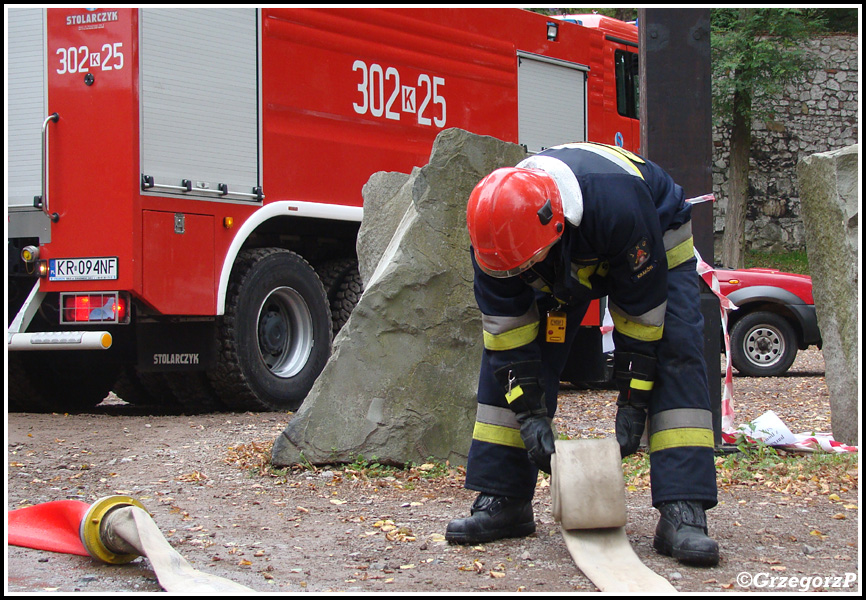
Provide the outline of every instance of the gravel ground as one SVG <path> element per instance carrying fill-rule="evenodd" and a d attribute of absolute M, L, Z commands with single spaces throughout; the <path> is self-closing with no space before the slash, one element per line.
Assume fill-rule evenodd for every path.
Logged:
<path fill-rule="evenodd" d="M 538 532 L 528 537 L 474 546 L 448 546 L 442 535 L 449 520 L 466 514 L 475 494 L 462 488 L 463 470 L 427 464 L 377 478 L 371 465 L 334 466 L 280 473 L 265 464 L 269 446 L 292 416 L 284 413 L 221 413 L 191 416 L 155 415 L 113 399 L 82 415 L 14 413 L 7 416 L 7 510 L 70 497 L 89 503 L 110 494 L 129 494 L 144 503 L 168 541 L 197 569 L 231 579 L 261 592 L 483 593 L 524 592 L 544 593 L 592 592 L 597 589 L 572 563 L 551 512 L 548 480 L 540 479 L 534 503 Z M 687 568 L 651 549 L 657 513 L 650 505 L 647 476 L 627 466 L 626 499 L 629 515 L 626 531 L 638 557 L 682 592 L 859 591 L 859 467 L 850 462 L 798 475 L 794 465 L 788 475 L 759 467 L 731 479 L 725 456 L 718 456 L 720 504 L 709 513 L 711 535 L 721 543 L 722 560 L 717 568 Z M 74 592 L 157 592 L 161 589 L 147 559 L 142 557 L 125 566 L 100 565 L 84 557 L 7 546 L 6 591 L 12 593 Z M 786 377 L 760 379 L 734 376 L 734 390 L 738 424 L 773 409 L 795 433 L 829 429 L 829 406 L 820 351 L 802 352 Z M 572 438 L 611 435 L 615 392 L 565 389 L 557 427 Z M 813 457 L 804 455 L 797 463 L 809 465 Z"/>

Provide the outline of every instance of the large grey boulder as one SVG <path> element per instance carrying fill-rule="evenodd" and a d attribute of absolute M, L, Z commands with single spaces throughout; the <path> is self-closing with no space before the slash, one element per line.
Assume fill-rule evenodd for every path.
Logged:
<path fill-rule="evenodd" d="M 379 172 L 373 174 L 362 190 L 364 201 L 364 216 L 359 232 L 356 246 L 358 257 L 359 272 L 365 287 L 369 284 L 370 279 L 408 208 L 412 205 L 411 185 L 415 182 L 411 174 L 392 172 Z M 401 190 L 408 182 L 411 187 L 407 190 Z"/>
<path fill-rule="evenodd" d="M 482 349 L 480 316 L 472 289 L 473 278 L 465 219 L 466 201 L 477 182 L 495 168 L 517 164 L 526 155 L 520 146 L 454 129 L 443 131 L 434 142 L 429 164 L 414 171 L 401 185 L 398 177 L 374 176 L 365 188 L 365 219 L 379 219 L 368 212 L 383 204 L 378 196 L 391 197 L 389 213 L 397 224 L 387 245 L 375 241 L 365 263 L 365 291 L 347 323 L 335 339 L 333 355 L 298 412 L 273 444 L 272 463 L 281 466 L 307 461 L 313 464 L 350 462 L 360 456 L 387 464 L 422 462 L 430 458 L 465 464 L 475 418 L 477 377 Z"/>
<path fill-rule="evenodd" d="M 859 349 L 858 344 L 858 283 L 860 266 L 858 262 L 859 180 L 858 166 L 859 144 L 836 151 L 816 154 L 801 159 L 798 168 L 802 215 L 805 227 L 807 251 L 813 285 L 813 293 L 823 344 L 826 379 L 830 396 L 832 432 L 836 440 L 848 444 L 857 444 L 859 419 L 858 382 Z"/>

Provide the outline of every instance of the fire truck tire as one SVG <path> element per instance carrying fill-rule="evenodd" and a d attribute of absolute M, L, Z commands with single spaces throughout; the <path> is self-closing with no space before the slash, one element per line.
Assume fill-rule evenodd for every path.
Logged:
<path fill-rule="evenodd" d="M 363 282 L 359 272 L 357 259 L 349 258 L 345 259 L 337 259 L 320 265 L 316 269 L 326 291 L 331 310 L 333 331 L 334 337 L 347 321 L 358 302 L 363 291 Z"/>
<path fill-rule="evenodd" d="M 9 410 L 19 412 L 73 412 L 93 408 L 104 400 L 110 391 L 119 373 L 119 365 L 109 361 L 102 361 L 91 351 L 58 351 L 54 352 L 31 353 L 9 352 Z"/>
<path fill-rule="evenodd" d="M 179 373 L 161 373 L 174 398 L 180 405 L 184 414 L 198 414 L 225 410 L 225 406 L 210 383 L 207 374 L 203 372 Z"/>
<path fill-rule="evenodd" d="M 178 373 L 144 372 L 134 366 L 128 365 L 123 368 L 112 390 L 118 398 L 132 405 L 158 411 L 161 414 L 194 414 L 226 409 L 224 405 L 219 399 L 204 373 Z"/>
<path fill-rule="evenodd" d="M 209 372 L 209 377 L 222 400 L 230 407 L 242 410 L 296 410 L 301 404 L 329 358 L 331 347 L 331 315 L 325 290 L 315 271 L 300 255 L 282 248 L 260 248 L 241 251 L 235 264 L 226 297 L 225 313 L 219 325 L 219 354 L 216 368 Z"/>
<path fill-rule="evenodd" d="M 356 265 L 354 270 L 347 272 L 340 284 L 331 303 L 332 318 L 335 335 L 345 325 L 354 309 L 357 305 L 364 290 L 363 282 Z"/>
<path fill-rule="evenodd" d="M 160 373 L 148 373 L 142 372 L 135 366 L 128 365 L 123 367 L 121 373 L 112 390 L 118 398 L 130 404 L 140 406 L 165 406 L 173 403 L 174 396 Z"/>

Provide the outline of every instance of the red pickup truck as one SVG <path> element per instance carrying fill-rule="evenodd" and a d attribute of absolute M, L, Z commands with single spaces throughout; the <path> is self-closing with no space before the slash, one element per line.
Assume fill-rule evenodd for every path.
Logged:
<path fill-rule="evenodd" d="M 774 269 L 756 268 L 737 270 L 717 268 L 716 272 L 721 292 L 739 307 L 729 313 L 728 331 L 731 337 L 732 364 L 742 375 L 755 376 L 778 376 L 784 374 L 794 362 L 798 350 L 814 345 L 820 348 L 822 341 L 817 321 L 812 290 L 812 282 L 809 276 L 783 272 Z"/>

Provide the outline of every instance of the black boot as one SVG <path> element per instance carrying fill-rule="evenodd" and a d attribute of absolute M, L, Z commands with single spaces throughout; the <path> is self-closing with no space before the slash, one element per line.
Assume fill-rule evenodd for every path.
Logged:
<path fill-rule="evenodd" d="M 680 500 L 661 504 L 659 508 L 661 515 L 655 533 L 653 545 L 656 550 L 663 555 L 672 556 L 682 563 L 700 566 L 715 566 L 719 561 L 719 545 L 707 535 L 707 523 L 705 513 L 701 502 Z"/>
<path fill-rule="evenodd" d="M 460 544 L 472 544 L 488 542 L 503 538 L 526 536 L 536 531 L 531 499 L 513 498 L 489 495 L 481 493 L 473 504 L 470 511 L 471 517 L 452 520 L 447 527 L 445 537 L 448 542 Z"/>

